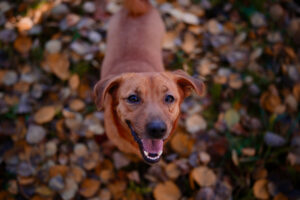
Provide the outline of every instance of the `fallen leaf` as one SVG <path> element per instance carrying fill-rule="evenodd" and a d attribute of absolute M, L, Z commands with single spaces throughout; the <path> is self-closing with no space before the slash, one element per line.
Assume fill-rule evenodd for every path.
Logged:
<path fill-rule="evenodd" d="M 257 151 L 253 148 L 243 148 L 242 151 L 243 155 L 248 156 L 254 156 L 256 152 Z"/>
<path fill-rule="evenodd" d="M 59 175 L 60 175 L 64 177 L 68 172 L 69 171 L 69 167 L 64 165 L 55 165 L 51 167 L 49 171 L 49 175 L 51 179 L 53 177 Z"/>
<path fill-rule="evenodd" d="M 205 152 L 203 152 L 203 151 L 199 153 L 199 157 L 200 161 L 204 164 L 208 164 L 209 163 L 211 159 L 209 154 Z"/>
<path fill-rule="evenodd" d="M 268 182 L 268 180 L 264 179 L 259 179 L 261 180 L 257 180 L 254 184 L 253 189 L 254 196 L 259 199 L 268 199 L 269 197 L 269 193 L 267 188 Z"/>
<path fill-rule="evenodd" d="M 182 49 L 188 54 L 192 53 L 194 50 L 197 43 L 197 42 L 193 34 L 191 33 L 186 33 L 184 37 L 184 41 L 182 45 Z"/>
<path fill-rule="evenodd" d="M 181 155 L 188 156 L 191 152 L 194 144 L 194 140 L 190 139 L 188 135 L 181 132 L 179 132 L 175 134 L 171 140 L 171 146 L 173 150 Z"/>
<path fill-rule="evenodd" d="M 41 108 L 35 113 L 34 118 L 35 122 L 39 124 L 43 124 L 49 122 L 54 118 L 56 111 L 55 107 L 53 106 L 45 106 Z"/>
<path fill-rule="evenodd" d="M 243 83 L 240 76 L 237 74 L 231 74 L 229 77 L 229 86 L 234 89 L 240 89 L 243 85 Z"/>
<path fill-rule="evenodd" d="M 300 101 L 300 84 L 295 84 L 293 88 L 293 94 L 299 103 Z"/>
<path fill-rule="evenodd" d="M 235 166 L 239 166 L 239 160 L 238 156 L 237 151 L 233 149 L 231 153 L 231 157 L 232 161 L 233 162 Z"/>
<path fill-rule="evenodd" d="M 284 194 L 280 193 L 276 195 L 273 199 L 274 200 L 288 200 L 288 196 L 287 198 Z"/>
<path fill-rule="evenodd" d="M 240 116 L 238 112 L 234 109 L 228 109 L 225 114 L 224 119 L 229 129 L 230 128 L 232 127 L 240 121 Z"/>
<path fill-rule="evenodd" d="M 65 54 L 56 53 L 54 54 L 49 54 L 46 58 L 45 64 L 47 65 L 56 76 L 62 80 L 66 80 L 68 79 L 70 74 L 69 69 L 70 63 L 67 55 Z"/>
<path fill-rule="evenodd" d="M 100 186 L 100 181 L 93 179 L 85 179 L 80 186 L 80 188 L 79 192 L 83 197 L 88 198 L 94 196 L 98 190 Z"/>
<path fill-rule="evenodd" d="M 69 105 L 70 109 L 74 111 L 81 111 L 83 108 L 84 110 L 85 104 L 82 100 L 78 99 L 74 99 L 73 101 L 72 99 Z"/>
<path fill-rule="evenodd" d="M 196 181 L 201 187 L 207 187 L 212 186 L 216 184 L 217 178 L 214 172 L 210 169 L 205 166 L 199 166 L 201 167 L 194 168 L 191 173 L 190 176 L 191 174 L 192 179 Z"/>
<path fill-rule="evenodd" d="M 69 85 L 72 90 L 76 90 L 78 87 L 80 83 L 79 77 L 78 74 L 73 74 L 69 79 Z"/>
<path fill-rule="evenodd" d="M 24 17 L 23 19 L 22 17 L 20 21 L 19 21 L 17 25 L 18 29 L 18 30 L 20 33 L 30 30 L 33 26 L 33 21 L 28 17 Z"/>
<path fill-rule="evenodd" d="M 25 36 L 21 36 L 17 38 L 14 43 L 14 47 L 19 53 L 23 54 L 27 54 L 30 50 L 32 45 L 32 41 L 31 38 Z"/>
<path fill-rule="evenodd" d="M 170 179 L 174 179 L 178 178 L 180 174 L 180 170 L 179 170 L 177 165 L 175 163 L 171 163 L 167 165 L 166 164 L 165 171 L 167 175 Z"/>
<path fill-rule="evenodd" d="M 126 182 L 122 181 L 118 181 L 111 183 L 108 186 L 109 189 L 113 197 L 112 199 L 121 199 L 124 195 L 125 189 L 126 191 L 126 186 L 127 186 Z"/>
<path fill-rule="evenodd" d="M 253 179 L 257 180 L 261 179 L 265 179 L 268 175 L 268 171 L 264 168 L 258 167 L 260 168 L 256 168 L 253 173 Z"/>
<path fill-rule="evenodd" d="M 275 94 L 271 94 L 273 93 L 269 91 L 267 91 L 263 93 L 260 98 L 260 103 L 262 107 L 268 111 L 273 113 L 277 113 L 279 114 L 284 112 L 286 110 L 284 109 L 283 109 L 281 104 L 281 100 L 279 96 Z"/>
<path fill-rule="evenodd" d="M 186 120 L 185 124 L 186 128 L 188 131 L 189 132 L 193 134 L 197 133 L 199 131 L 205 130 L 207 128 L 207 124 L 205 119 L 200 115 L 199 114 L 196 114 L 189 116 Z"/>
<path fill-rule="evenodd" d="M 175 33 L 176 32 L 167 32 L 164 37 L 163 42 L 163 48 L 166 49 L 170 50 L 174 49 L 175 45 L 175 40 L 177 36 Z"/>
<path fill-rule="evenodd" d="M 111 200 L 111 192 L 107 189 L 101 189 L 100 193 L 99 191 L 99 196 L 100 200 Z"/>
<path fill-rule="evenodd" d="M 171 181 L 166 181 L 168 182 L 160 183 L 154 188 L 154 192 L 153 193 L 156 200 L 178 200 L 180 198 L 181 194 L 181 193 L 178 187 Z"/>

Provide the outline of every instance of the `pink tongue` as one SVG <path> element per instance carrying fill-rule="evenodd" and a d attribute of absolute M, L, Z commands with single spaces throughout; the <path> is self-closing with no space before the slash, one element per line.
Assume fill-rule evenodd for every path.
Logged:
<path fill-rule="evenodd" d="M 163 150 L 163 140 L 161 139 L 142 139 L 143 146 L 145 151 L 149 153 L 157 154 L 161 151 Z"/>

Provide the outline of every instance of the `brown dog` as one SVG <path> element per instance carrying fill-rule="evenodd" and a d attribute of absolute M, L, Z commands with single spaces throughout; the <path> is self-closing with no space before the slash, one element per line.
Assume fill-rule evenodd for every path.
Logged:
<path fill-rule="evenodd" d="M 204 85 L 202 81 L 192 78 L 182 71 L 166 72 L 163 66 L 161 44 L 165 31 L 163 23 L 158 12 L 146 0 L 125 0 L 125 8 L 113 16 L 109 24 L 106 56 L 104 59 L 101 70 L 101 79 L 95 86 L 94 90 L 96 106 L 100 109 L 104 108 L 105 118 L 105 125 L 107 136 L 120 150 L 129 153 L 134 153 L 143 157 L 146 162 L 153 163 L 159 161 L 163 151 L 163 145 L 168 139 L 175 129 L 180 112 L 180 105 L 185 97 L 189 94 L 190 89 L 194 89 L 198 95 L 202 95 L 204 91 Z"/>

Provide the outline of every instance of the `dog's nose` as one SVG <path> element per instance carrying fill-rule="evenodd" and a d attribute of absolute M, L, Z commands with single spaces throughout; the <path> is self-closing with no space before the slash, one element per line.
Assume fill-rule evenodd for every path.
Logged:
<path fill-rule="evenodd" d="M 150 137 L 157 139 L 161 139 L 165 134 L 167 129 L 166 125 L 163 121 L 159 120 L 155 120 L 150 122 L 146 125 L 147 134 L 148 133 Z"/>

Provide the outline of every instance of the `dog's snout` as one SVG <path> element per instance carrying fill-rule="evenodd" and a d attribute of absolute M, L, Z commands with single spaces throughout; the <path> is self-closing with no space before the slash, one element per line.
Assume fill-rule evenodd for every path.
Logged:
<path fill-rule="evenodd" d="M 163 121 L 159 120 L 155 120 L 150 122 L 146 125 L 147 134 L 148 133 L 150 137 L 157 139 L 160 139 L 165 135 L 167 128 L 166 124 Z"/>

